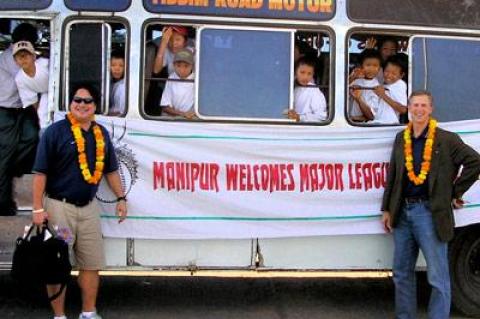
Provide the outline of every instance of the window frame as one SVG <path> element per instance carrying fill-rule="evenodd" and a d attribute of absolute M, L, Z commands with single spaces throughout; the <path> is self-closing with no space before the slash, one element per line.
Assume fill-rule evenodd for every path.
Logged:
<path fill-rule="evenodd" d="M 353 35 L 358 34 L 382 36 L 395 37 L 403 37 L 409 39 L 415 35 L 414 31 L 410 30 L 397 29 L 393 30 L 390 28 L 352 28 L 346 33 L 345 40 L 345 72 L 344 76 L 345 80 L 344 97 L 345 95 L 344 109 L 344 118 L 349 125 L 353 127 L 397 127 L 406 125 L 401 123 L 397 124 L 386 124 L 362 122 L 356 122 L 352 121 L 349 115 L 349 103 L 350 99 L 348 77 L 349 79 L 350 51 L 349 42 Z M 407 52 L 409 57 L 407 71 L 410 76 L 411 73 L 411 56 L 410 47 L 408 47 Z M 409 75 L 407 84 L 407 98 L 411 92 L 411 78 Z"/>
<path fill-rule="evenodd" d="M 102 24 L 108 26 L 109 34 L 106 43 L 107 49 L 105 51 L 102 43 L 103 58 L 102 61 L 102 73 L 105 73 L 105 79 L 102 75 L 102 88 L 105 87 L 105 91 L 100 91 L 100 104 L 106 103 L 100 106 L 102 112 L 97 114 L 104 116 L 113 116 L 108 114 L 110 106 L 109 104 L 110 96 L 110 73 L 109 66 L 111 58 L 112 48 L 112 32 L 110 24 L 114 23 L 121 24 L 125 27 L 126 32 L 125 41 L 125 60 L 124 74 L 125 84 L 125 112 L 114 117 L 125 117 L 129 111 L 128 103 L 129 97 L 130 69 L 129 64 L 130 52 L 131 30 L 130 25 L 127 19 L 119 17 L 105 17 L 87 16 L 83 17 L 71 16 L 64 21 L 62 28 L 62 36 L 64 45 L 61 51 L 61 76 L 60 99 L 59 110 L 65 111 L 69 111 L 70 103 L 69 98 L 70 94 L 69 89 L 69 77 L 70 47 L 66 44 L 69 44 L 70 36 L 69 28 L 75 24 Z"/>
<path fill-rule="evenodd" d="M 298 25 L 292 25 L 277 27 L 279 25 L 269 25 L 268 27 L 250 26 L 240 26 L 228 24 L 220 24 L 216 23 L 212 24 L 203 21 L 195 20 L 190 21 L 168 20 L 155 18 L 151 18 L 144 21 L 142 25 L 141 37 L 142 41 L 141 50 L 141 60 L 139 76 L 140 87 L 138 101 L 140 117 L 148 120 L 185 123 L 183 122 L 194 123 L 252 124 L 271 125 L 287 125 L 310 126 L 326 126 L 331 124 L 334 120 L 336 111 L 335 104 L 335 99 L 336 57 L 335 53 L 336 47 L 336 34 L 331 26 L 322 24 L 313 26 L 309 25 L 300 26 Z M 287 119 L 281 119 L 281 121 L 273 121 L 268 119 L 240 120 L 229 117 L 222 117 L 222 119 L 214 119 L 211 117 L 195 121 L 184 119 L 166 117 L 153 115 L 146 113 L 145 87 L 146 75 L 145 73 L 147 33 L 149 27 L 155 25 L 171 25 L 173 24 L 196 29 L 195 47 L 197 52 L 199 52 L 197 40 L 199 36 L 198 30 L 202 27 L 214 27 L 239 29 L 243 28 L 247 30 L 258 29 L 270 31 L 271 30 L 292 30 L 294 36 L 296 32 L 316 33 L 320 33 L 329 38 L 329 66 L 328 93 L 325 97 L 327 101 L 327 108 L 328 116 L 325 121 L 317 122 L 297 122 Z M 199 64 L 198 60 L 198 53 L 195 58 L 195 83 L 199 83 L 197 77 Z M 198 108 L 198 89 L 196 86 L 195 109 Z M 291 60 L 294 69 L 293 56 L 294 46 L 292 44 Z M 293 69 L 291 85 L 293 93 Z M 293 96 L 292 94 L 291 101 L 293 108 Z M 197 109 L 196 114 L 198 115 Z"/>

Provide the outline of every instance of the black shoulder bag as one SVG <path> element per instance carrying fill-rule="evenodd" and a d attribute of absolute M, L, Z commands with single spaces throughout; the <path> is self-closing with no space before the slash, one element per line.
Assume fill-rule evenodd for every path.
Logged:
<path fill-rule="evenodd" d="M 24 286 L 31 286 L 38 287 L 47 285 L 61 285 L 60 291 L 49 297 L 49 301 L 56 299 L 62 292 L 65 287 L 70 280 L 72 267 L 69 258 L 68 245 L 62 238 L 58 237 L 54 231 L 50 229 L 47 221 L 41 226 L 31 225 L 27 233 L 24 237 L 17 238 L 12 264 L 11 274 L 13 278 Z M 32 236 L 32 232 L 36 227 L 36 234 Z M 51 236 L 47 239 L 45 239 L 49 231 Z"/>

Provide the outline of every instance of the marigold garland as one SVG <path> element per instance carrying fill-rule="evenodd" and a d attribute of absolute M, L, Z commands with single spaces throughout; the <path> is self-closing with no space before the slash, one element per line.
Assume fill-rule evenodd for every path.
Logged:
<path fill-rule="evenodd" d="M 437 125 L 437 121 L 430 118 L 428 126 L 427 141 L 426 139 L 423 155 L 423 162 L 421 163 L 421 167 L 419 175 L 417 176 L 414 171 L 413 159 L 412 144 L 411 134 L 412 130 L 412 123 L 409 123 L 403 134 L 404 140 L 404 144 L 405 166 L 407 170 L 407 175 L 410 181 L 416 185 L 420 185 L 424 183 L 430 170 L 431 164 L 433 144 L 434 144 L 435 133 Z"/>
<path fill-rule="evenodd" d="M 83 177 L 86 182 L 94 185 L 98 184 L 101 179 L 104 166 L 105 151 L 105 142 L 103 134 L 101 128 L 94 122 L 93 131 L 94 135 L 96 144 L 96 156 L 95 169 L 93 175 L 92 175 L 88 166 L 87 157 L 85 153 L 85 140 L 83 137 L 81 130 L 80 123 L 75 119 L 71 113 L 67 113 L 67 117 L 70 122 L 73 135 L 77 146 L 79 166 Z"/>

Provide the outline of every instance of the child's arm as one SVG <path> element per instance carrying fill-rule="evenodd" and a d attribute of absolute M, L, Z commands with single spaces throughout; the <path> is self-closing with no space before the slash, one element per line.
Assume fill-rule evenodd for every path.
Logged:
<path fill-rule="evenodd" d="M 385 89 L 383 86 L 376 86 L 374 90 L 375 94 L 385 101 L 385 102 L 397 112 L 400 114 L 403 114 L 407 112 L 407 107 L 404 105 L 392 99 L 390 96 L 386 94 Z"/>
<path fill-rule="evenodd" d="M 364 116 L 366 120 L 372 120 L 374 119 L 374 115 L 372 111 L 370 106 L 364 101 L 361 95 L 361 90 L 350 90 L 350 93 L 354 100 L 358 103 L 360 110 Z"/>
<path fill-rule="evenodd" d="M 172 116 L 179 116 L 183 117 L 187 119 L 192 119 L 196 118 L 196 115 L 194 111 L 192 110 L 185 112 L 180 111 L 171 106 L 166 106 L 168 107 L 163 107 L 163 111 L 168 114 Z"/>
<path fill-rule="evenodd" d="M 363 69 L 359 67 L 355 67 L 350 74 L 348 79 L 350 84 L 357 79 L 362 78 L 364 78 L 364 74 Z"/>
<path fill-rule="evenodd" d="M 164 66 L 164 56 L 167 49 L 168 43 L 170 39 L 173 32 L 173 30 L 169 27 L 165 27 L 162 31 L 162 36 L 160 45 L 156 55 L 154 64 L 153 69 L 153 73 L 156 73 L 155 74 L 160 72 Z"/>

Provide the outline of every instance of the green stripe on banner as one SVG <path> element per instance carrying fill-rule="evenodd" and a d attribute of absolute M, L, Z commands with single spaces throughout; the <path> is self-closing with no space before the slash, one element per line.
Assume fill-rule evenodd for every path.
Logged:
<path fill-rule="evenodd" d="M 239 140 L 247 140 L 270 141 L 331 141 L 354 140 L 369 140 L 390 139 L 394 136 L 374 137 L 352 137 L 330 138 L 278 138 L 258 137 L 226 136 L 204 135 L 169 135 L 152 133 L 136 132 L 131 132 L 127 134 L 130 136 L 149 137 L 163 138 L 176 139 L 206 139 Z M 460 135 L 479 134 L 480 131 L 457 131 L 456 133 Z"/>
<path fill-rule="evenodd" d="M 127 216 L 127 219 L 134 220 L 164 221 L 242 221 L 265 222 L 273 221 L 286 222 L 313 221 L 343 220 L 355 220 L 379 218 L 382 214 L 374 214 L 370 215 L 339 216 L 308 217 L 256 217 L 212 216 Z M 463 209 L 475 208 L 480 207 L 480 204 L 466 204 Z M 101 215 L 101 218 L 106 219 L 117 219 L 117 216 L 109 215 Z"/>
<path fill-rule="evenodd" d="M 257 222 L 274 221 L 288 222 L 305 221 L 339 220 L 366 219 L 377 218 L 381 216 L 381 214 L 376 214 L 374 215 L 350 216 L 341 216 L 319 217 L 242 217 L 214 216 L 128 216 L 127 219 L 140 220 L 149 220 L 172 221 L 253 221 Z M 101 215 L 102 218 L 109 219 L 117 219 L 117 216 L 107 215 Z"/>

